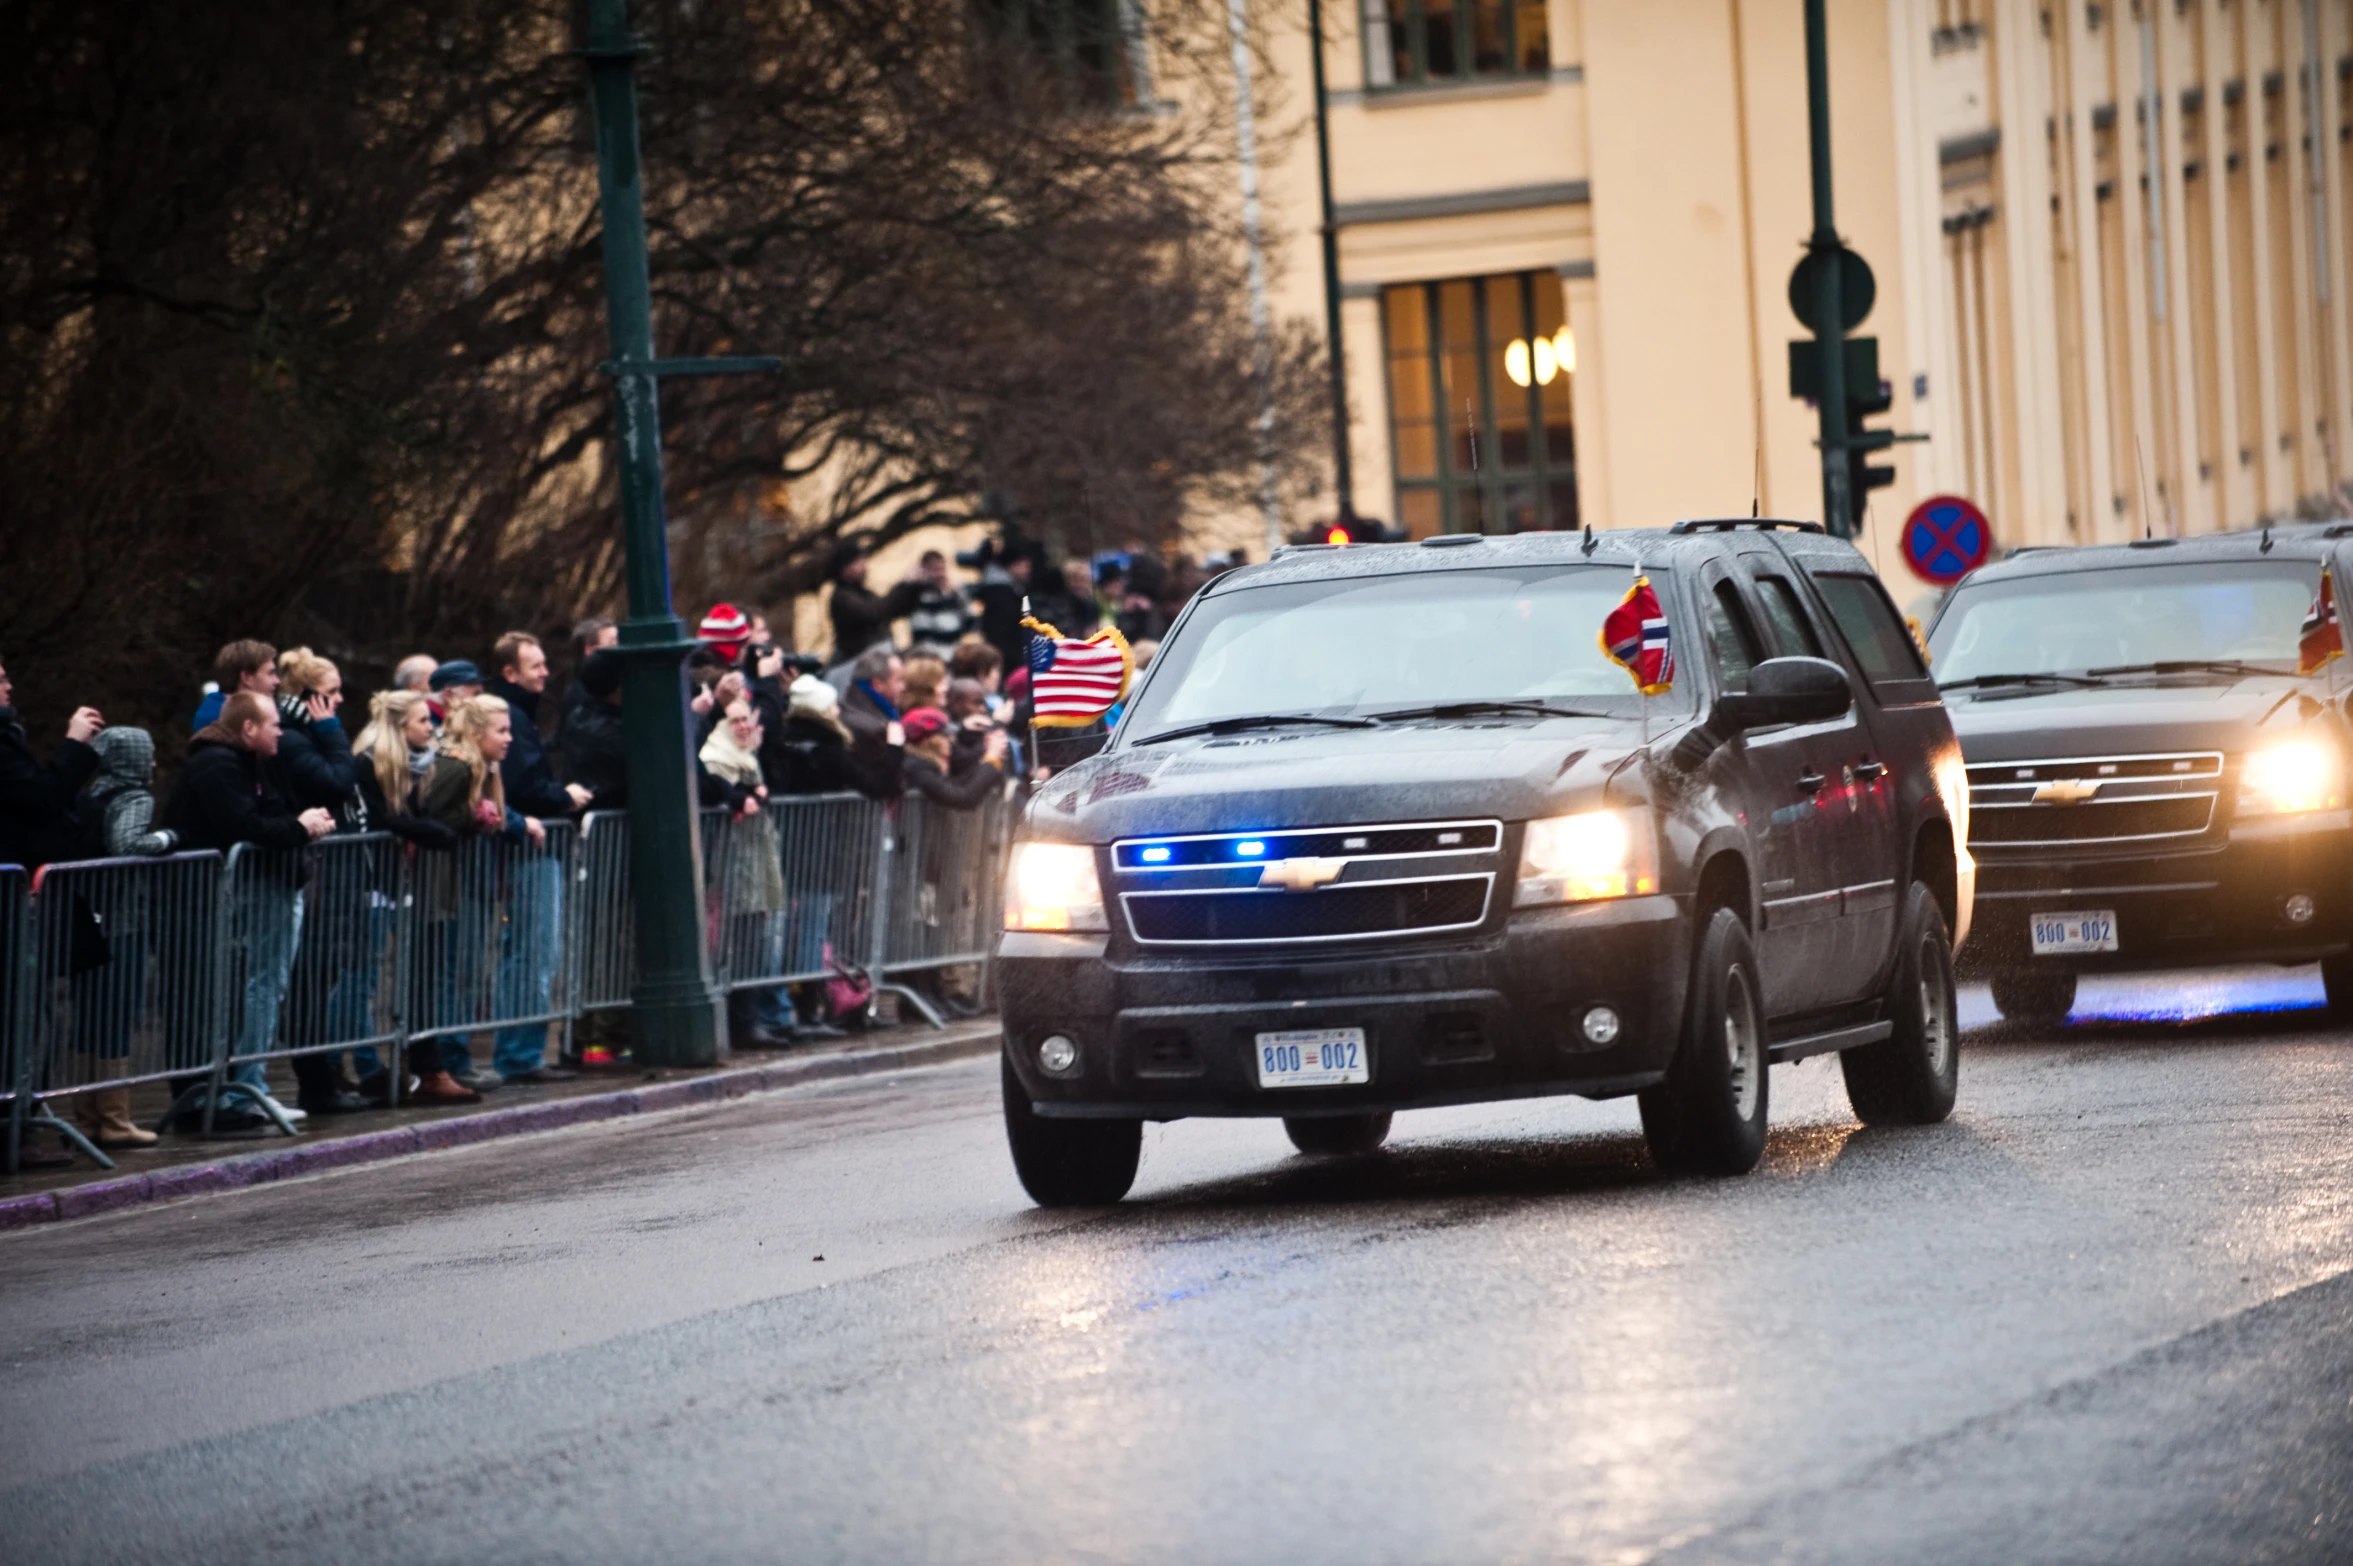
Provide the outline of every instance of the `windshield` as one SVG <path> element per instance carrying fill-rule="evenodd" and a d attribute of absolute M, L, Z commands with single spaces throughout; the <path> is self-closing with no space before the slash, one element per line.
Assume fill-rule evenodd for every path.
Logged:
<path fill-rule="evenodd" d="M 1125 744 L 1196 724 L 1274 714 L 1348 718 L 1458 703 L 1531 702 L 1634 718 L 1642 700 L 1627 673 L 1600 649 L 1601 622 L 1631 588 L 1633 578 L 1624 566 L 1529 566 L 1303 582 L 1231 591 L 1202 600 L 1177 637 L 1161 651 L 1122 735 Z M 1650 699 L 1659 713 L 1684 710 L 1688 700 L 1680 683 L 1673 693 Z M 1673 605 L 1668 572 L 1649 572 L 1663 604 Z"/>
<path fill-rule="evenodd" d="M 2298 667 L 2302 624 L 2319 588 L 2318 564 L 2285 560 L 2131 566 L 1964 585 L 1953 595 L 1930 636 L 1934 675 L 1942 686 L 2005 676 L 2065 675 L 2166 663 L 2249 664 L 2290 674 Z"/>

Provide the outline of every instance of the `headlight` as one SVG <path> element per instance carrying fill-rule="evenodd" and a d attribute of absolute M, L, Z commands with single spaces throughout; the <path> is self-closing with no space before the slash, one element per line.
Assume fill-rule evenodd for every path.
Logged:
<path fill-rule="evenodd" d="M 1006 884 L 1005 927 L 1010 930 L 1049 931 L 1106 931 L 1107 923 L 1092 849 L 1084 846 L 1054 843 L 1026 842 L 1016 845 Z"/>
<path fill-rule="evenodd" d="M 1520 907 L 1611 898 L 1652 893 L 1658 889 L 1655 842 L 1648 810 L 1637 808 L 1592 811 L 1528 822 L 1514 904 Z"/>
<path fill-rule="evenodd" d="M 2344 798 L 2341 759 L 2333 746 L 2317 741 L 2291 741 L 2247 754 L 2242 774 L 2238 799 L 2239 816 L 2306 812 L 2340 807 Z"/>

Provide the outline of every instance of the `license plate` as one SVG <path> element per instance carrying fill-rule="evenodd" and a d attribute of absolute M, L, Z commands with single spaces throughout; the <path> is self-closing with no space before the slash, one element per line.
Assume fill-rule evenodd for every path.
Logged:
<path fill-rule="evenodd" d="M 1263 1088 L 1314 1087 L 1369 1083 L 1370 1076 L 1364 1029 L 1339 1028 L 1260 1033 L 1256 1037 L 1259 1085 Z"/>
<path fill-rule="evenodd" d="M 2036 956 L 2112 952 L 2119 951 L 2116 917 L 2112 910 L 2036 913 L 2030 914 L 2030 932 L 2033 952 Z"/>

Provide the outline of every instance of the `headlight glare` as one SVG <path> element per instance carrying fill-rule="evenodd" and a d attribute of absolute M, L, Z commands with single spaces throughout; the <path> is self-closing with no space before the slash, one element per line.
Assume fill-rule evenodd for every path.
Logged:
<path fill-rule="evenodd" d="M 2318 741 L 2296 740 L 2248 753 L 2241 776 L 2238 809 L 2240 816 L 2309 812 L 2340 807 L 2344 800 L 2341 760 L 2334 748 Z"/>
<path fill-rule="evenodd" d="M 1528 822 L 1513 905 L 1523 907 L 1650 894 L 1658 889 L 1655 843 L 1648 811 L 1638 808 L 1590 811 Z"/>
<path fill-rule="evenodd" d="M 1026 842 L 1016 845 L 1006 885 L 1005 927 L 1010 930 L 1099 932 L 1108 929 L 1092 848 L 1080 845 Z"/>

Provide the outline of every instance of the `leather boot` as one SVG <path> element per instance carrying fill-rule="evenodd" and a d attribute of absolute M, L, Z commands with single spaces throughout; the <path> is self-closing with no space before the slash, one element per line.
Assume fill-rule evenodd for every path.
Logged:
<path fill-rule="evenodd" d="M 138 1149 L 152 1146 L 159 1140 L 157 1135 L 136 1125 L 130 1117 L 130 1089 L 126 1084 L 95 1089 L 76 1097 L 75 1118 L 86 1135 L 102 1150 Z"/>
<path fill-rule="evenodd" d="M 479 1103 L 481 1094 L 461 1084 L 447 1071 L 420 1072 L 417 1085 L 406 1097 L 406 1102 L 423 1106 Z"/>

